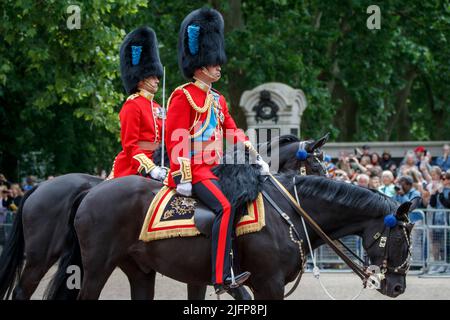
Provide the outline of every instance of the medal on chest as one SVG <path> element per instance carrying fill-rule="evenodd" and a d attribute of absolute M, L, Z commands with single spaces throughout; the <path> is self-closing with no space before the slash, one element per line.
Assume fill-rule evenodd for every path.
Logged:
<path fill-rule="evenodd" d="M 160 107 L 154 107 L 153 110 L 153 115 L 158 118 L 161 119 L 163 118 L 163 113 L 164 115 L 162 108 Z"/>
<path fill-rule="evenodd" d="M 220 96 L 214 93 L 213 94 L 214 99 L 213 104 L 214 112 L 215 112 L 221 124 L 223 124 L 224 120 L 224 115 L 222 110 L 222 106 L 221 106 L 219 101 L 220 97 Z"/>

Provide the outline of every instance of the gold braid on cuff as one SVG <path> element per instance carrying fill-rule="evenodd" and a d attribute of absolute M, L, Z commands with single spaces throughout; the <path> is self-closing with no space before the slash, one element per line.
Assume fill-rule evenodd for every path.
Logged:
<path fill-rule="evenodd" d="M 152 160 L 147 157 L 144 153 L 141 153 L 134 156 L 132 157 L 140 163 L 140 165 L 138 169 L 138 172 L 141 172 L 144 168 L 145 173 L 147 174 L 156 167 L 156 166 Z"/>
<path fill-rule="evenodd" d="M 193 181 L 192 180 L 192 172 L 191 168 L 190 159 L 181 157 L 177 157 L 180 164 L 180 169 L 172 173 L 173 178 L 178 177 L 176 176 L 181 176 L 180 179 L 179 183 L 184 183 Z"/>

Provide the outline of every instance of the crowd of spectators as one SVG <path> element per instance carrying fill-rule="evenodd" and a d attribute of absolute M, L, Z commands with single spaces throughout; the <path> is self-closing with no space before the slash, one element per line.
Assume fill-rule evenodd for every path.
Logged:
<path fill-rule="evenodd" d="M 399 163 L 395 162 L 388 151 L 384 151 L 381 157 L 375 152 L 371 152 L 369 146 L 364 146 L 362 150 L 356 149 L 351 154 L 342 152 L 337 160 L 333 162 L 329 156 L 325 158 L 329 176 L 333 179 L 355 184 L 361 187 L 375 189 L 401 203 L 420 197 L 419 207 L 426 211 L 418 209 L 410 213 L 410 221 L 420 224 L 425 222 L 429 225 L 436 226 L 449 225 L 450 193 L 450 146 L 446 144 L 443 147 L 441 155 L 432 160 L 432 155 L 423 146 L 419 146 L 413 150 L 408 151 Z M 445 240 L 444 229 L 432 229 L 431 246 L 431 258 L 438 262 L 446 259 L 444 247 L 448 247 L 446 251 L 450 251 L 449 245 Z M 437 266 L 436 272 L 446 272 L 445 267 Z"/>
<path fill-rule="evenodd" d="M 0 200 L 1 198 L 0 207 L 0 223 L 2 223 L 2 218 L 5 219 L 5 214 L 8 212 L 16 212 L 19 206 L 23 196 L 25 192 L 31 189 L 37 182 L 36 176 L 28 176 L 22 184 L 10 181 L 6 178 L 4 174 L 0 173 Z"/>
<path fill-rule="evenodd" d="M 369 146 L 363 146 L 362 150 L 356 149 L 350 154 L 342 151 L 337 161 L 333 162 L 329 156 L 324 156 L 330 177 L 337 180 L 355 184 L 362 187 L 375 189 L 402 203 L 419 196 L 422 198 L 422 206 L 440 209 L 450 209 L 450 145 L 444 145 L 442 154 L 433 161 L 432 156 L 424 147 L 420 146 L 406 153 L 400 164 L 395 162 L 387 150 L 381 155 L 371 151 Z"/>

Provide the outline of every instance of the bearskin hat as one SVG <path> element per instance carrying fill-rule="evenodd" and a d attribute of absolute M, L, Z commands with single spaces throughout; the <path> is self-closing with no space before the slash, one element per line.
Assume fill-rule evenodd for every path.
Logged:
<path fill-rule="evenodd" d="M 192 79 L 196 69 L 212 65 L 222 65 L 226 63 L 226 58 L 224 40 L 224 22 L 221 14 L 217 10 L 206 8 L 201 8 L 190 13 L 182 22 L 179 34 L 178 49 L 178 58 L 179 66 L 184 76 L 188 79 Z"/>
<path fill-rule="evenodd" d="M 121 78 L 127 94 L 131 94 L 137 91 L 137 86 L 140 81 L 151 76 L 155 76 L 159 78 L 163 77 L 163 67 L 160 60 L 157 40 L 155 32 L 150 27 L 140 27 L 130 32 L 125 38 L 120 48 L 120 62 Z"/>

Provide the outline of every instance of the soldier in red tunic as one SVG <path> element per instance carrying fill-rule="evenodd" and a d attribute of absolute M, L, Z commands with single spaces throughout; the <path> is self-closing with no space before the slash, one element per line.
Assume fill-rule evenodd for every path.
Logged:
<path fill-rule="evenodd" d="M 228 200 L 222 192 L 216 176 L 210 170 L 218 164 L 222 153 L 222 144 L 223 136 L 233 143 L 242 142 L 257 158 L 257 162 L 261 167 L 264 174 L 268 173 L 269 167 L 257 153 L 244 133 L 238 129 L 228 110 L 224 97 L 217 91 L 212 88 L 212 84 L 221 78 L 221 67 L 226 61 L 223 33 L 223 19 L 218 11 L 211 9 L 203 8 L 194 11 L 187 16 L 182 23 L 179 38 L 179 63 L 184 76 L 192 81 L 175 89 L 168 101 L 167 128 L 167 148 L 170 160 L 170 172 L 167 183 L 179 193 L 188 197 L 193 193 L 216 214 L 212 235 L 212 281 L 218 294 L 227 291 L 232 283 L 230 257 L 231 239 L 234 217 L 234 213 Z M 248 271 L 236 276 L 234 285 L 241 285 L 251 275 Z"/>
<path fill-rule="evenodd" d="M 155 179 L 162 180 L 166 177 L 167 170 L 155 165 L 152 159 L 153 152 L 158 148 L 161 141 L 162 119 L 163 111 L 158 103 L 152 99 L 158 88 L 159 80 L 163 74 L 163 68 L 159 58 L 157 39 L 153 30 L 147 27 L 141 27 L 129 33 L 121 45 L 120 52 L 121 76 L 126 92 L 130 95 L 119 113 L 121 128 L 121 141 L 123 150 L 116 156 L 111 173 L 108 179 L 137 174 L 145 176 L 150 176 Z"/>

